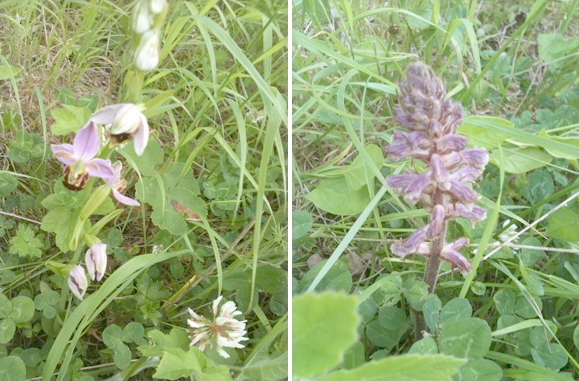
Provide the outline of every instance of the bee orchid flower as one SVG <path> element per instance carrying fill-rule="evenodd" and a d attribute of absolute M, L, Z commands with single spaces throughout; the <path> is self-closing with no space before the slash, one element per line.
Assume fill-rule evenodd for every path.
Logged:
<path fill-rule="evenodd" d="M 130 103 L 126 103 L 107 106 L 102 108 L 94 113 L 91 118 L 93 122 L 104 125 L 111 125 L 108 131 L 110 135 L 112 143 L 118 145 L 122 143 L 131 137 L 134 139 L 134 147 L 137 155 L 142 155 L 147 145 L 149 136 L 149 126 L 146 117 L 142 114 L 140 106 Z"/>
<path fill-rule="evenodd" d="M 114 176 L 110 178 L 105 180 L 107 184 L 111 187 L 114 198 L 121 203 L 125 205 L 132 206 L 140 206 L 140 203 L 137 201 L 120 193 L 125 189 L 127 185 L 127 181 L 121 176 L 122 170 L 122 164 L 119 160 L 113 164 Z"/>
<path fill-rule="evenodd" d="M 109 160 L 94 158 L 98 152 L 100 143 L 97 126 L 93 121 L 89 121 L 77 134 L 72 144 L 67 144 L 51 145 L 51 149 L 53 153 L 54 157 L 66 165 L 64 170 L 65 174 L 64 184 L 68 189 L 75 190 L 79 190 L 83 189 L 87 180 L 92 176 L 106 179 L 113 176 L 113 169 Z"/>

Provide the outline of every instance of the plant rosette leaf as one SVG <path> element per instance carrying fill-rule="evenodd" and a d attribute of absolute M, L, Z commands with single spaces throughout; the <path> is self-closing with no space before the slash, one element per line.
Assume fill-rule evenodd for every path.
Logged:
<path fill-rule="evenodd" d="M 15 176 L 7 172 L 2 171 L 1 173 L 0 171 L 0 197 L 6 197 L 10 195 L 17 187 L 18 185 L 18 181 Z"/>
<path fill-rule="evenodd" d="M 440 352 L 448 355 L 452 355 L 461 358 L 477 359 L 482 357 L 488 352 L 491 342 L 491 330 L 487 322 L 481 319 L 475 318 L 466 318 L 468 319 L 453 320 L 440 323 L 441 332 L 438 341 Z"/>
<path fill-rule="evenodd" d="M 293 370 L 294 374 L 300 377 L 311 377 L 324 374 L 339 364 L 343 360 L 345 351 L 358 339 L 357 327 L 361 320 L 357 312 L 358 299 L 354 296 L 339 293 L 326 292 L 319 294 L 308 293 L 293 298 Z"/>
<path fill-rule="evenodd" d="M 311 228 L 313 224 L 313 219 L 311 214 L 305 211 L 296 210 L 292 212 L 292 240 L 298 239 L 306 235 Z"/>

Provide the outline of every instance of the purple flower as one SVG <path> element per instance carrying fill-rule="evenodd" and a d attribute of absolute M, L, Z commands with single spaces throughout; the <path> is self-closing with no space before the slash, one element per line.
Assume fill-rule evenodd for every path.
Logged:
<path fill-rule="evenodd" d="M 137 155 L 142 155 L 147 145 L 149 136 L 149 126 L 146 117 L 142 114 L 141 109 L 137 105 L 129 103 L 117 104 L 104 107 L 97 111 L 92 115 L 91 120 L 99 124 L 111 124 L 109 131 L 112 144 L 120 144 L 132 137 L 134 140 L 134 147 Z"/>
<path fill-rule="evenodd" d="M 127 181 L 121 176 L 122 170 L 122 164 L 119 160 L 113 164 L 114 176 L 105 180 L 107 184 L 111 187 L 113 195 L 115 199 L 123 204 L 131 206 L 140 206 L 139 202 L 124 195 L 120 193 L 125 189 L 127 185 Z"/>
<path fill-rule="evenodd" d="M 97 158 L 94 158 L 98 152 L 100 143 L 97 126 L 93 121 L 89 121 L 77 134 L 72 144 L 67 144 L 51 145 L 51 149 L 53 153 L 54 157 L 66 165 L 64 170 L 65 174 L 64 184 L 68 189 L 75 190 L 80 190 L 84 188 L 86 182 L 90 176 L 107 179 L 113 176 L 113 170 L 110 161 Z"/>
<path fill-rule="evenodd" d="M 392 160 L 399 161 L 408 158 L 416 159 L 425 163 L 424 170 L 420 173 L 408 171 L 404 174 L 387 176 L 386 183 L 411 204 L 423 203 L 426 210 L 430 212 L 430 222 L 402 241 L 394 243 L 391 247 L 391 253 L 403 258 L 411 254 L 418 254 L 430 257 L 425 274 L 425 280 L 429 285 L 431 292 L 435 287 L 439 264 L 438 257 L 457 267 L 464 273 L 472 269 L 470 262 L 457 251 L 469 245 L 468 239 L 460 238 L 452 244 L 445 244 L 447 221 L 456 218 L 467 218 L 472 224 L 486 218 L 486 211 L 473 204 L 480 195 L 467 184 L 473 184 L 482 174 L 489 159 L 488 151 L 478 148 L 466 149 L 468 142 L 466 137 L 456 134 L 457 127 L 462 121 L 462 110 L 461 105 L 445 98 L 446 90 L 441 79 L 436 76 L 432 69 L 421 63 L 412 63 L 407 68 L 406 79 L 400 86 L 400 107 L 395 108 L 394 113 L 403 130 L 394 131 L 392 141 L 386 150 Z"/>

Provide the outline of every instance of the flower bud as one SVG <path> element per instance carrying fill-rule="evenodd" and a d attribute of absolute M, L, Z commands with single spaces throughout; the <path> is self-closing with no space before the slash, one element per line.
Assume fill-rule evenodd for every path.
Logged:
<path fill-rule="evenodd" d="M 152 70 L 156 68 L 159 62 L 160 37 L 158 30 L 153 29 L 148 31 L 143 34 L 140 42 L 135 52 L 135 65 L 139 70 L 146 71 Z"/>
<path fill-rule="evenodd" d="M 70 271 L 68 280 L 68 284 L 70 289 L 76 297 L 82 300 L 88 286 L 88 281 L 86 277 L 84 268 L 80 265 L 77 265 Z"/>
<path fill-rule="evenodd" d="M 100 281 L 102 278 L 106 270 L 107 258 L 106 249 L 108 245 L 104 244 L 97 243 L 92 245 L 90 249 L 88 249 L 86 253 L 85 260 L 89 276 L 93 280 Z"/>

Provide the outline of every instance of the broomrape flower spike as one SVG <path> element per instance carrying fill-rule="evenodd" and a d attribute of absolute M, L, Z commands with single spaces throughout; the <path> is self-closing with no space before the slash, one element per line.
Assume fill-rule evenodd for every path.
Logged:
<path fill-rule="evenodd" d="M 213 319 L 208 319 L 202 315 L 198 315 L 193 310 L 189 309 L 188 310 L 192 318 L 188 320 L 188 324 L 191 328 L 187 330 L 191 341 L 190 345 L 197 345 L 202 352 L 207 346 L 211 347 L 215 344 L 217 352 L 223 357 L 228 359 L 230 356 L 222 347 L 241 348 L 245 346 L 239 342 L 249 339 L 243 336 L 248 332 L 244 329 L 246 321 L 239 321 L 233 317 L 243 314 L 238 310 L 233 301 L 225 302 L 218 311 L 218 306 L 222 298 L 222 295 L 213 301 L 212 311 L 213 315 Z"/>
<path fill-rule="evenodd" d="M 97 125 L 93 121 L 89 121 L 77 134 L 72 144 L 67 144 L 51 145 L 51 149 L 53 153 L 54 157 L 66 165 L 64 172 L 65 173 L 64 184 L 69 190 L 79 190 L 83 189 L 90 176 L 107 179 L 113 176 L 113 169 L 109 160 L 94 158 L 98 152 L 100 143 Z"/>
<path fill-rule="evenodd" d="M 106 252 L 107 244 L 102 244 L 96 243 L 91 246 L 87 251 L 85 257 L 85 261 L 89 276 L 93 280 L 100 281 L 104 275 L 106 270 L 107 262 L 107 256 Z"/>
<path fill-rule="evenodd" d="M 93 122 L 104 125 L 111 125 L 108 131 L 110 135 L 110 142 L 114 145 L 120 145 L 132 136 L 134 140 L 134 147 L 137 155 L 142 155 L 147 145 L 149 137 L 149 126 L 146 117 L 142 114 L 140 106 L 130 103 L 126 103 L 107 106 L 102 108 L 94 113 L 91 118 Z"/>
<path fill-rule="evenodd" d="M 68 280 L 68 284 L 70 289 L 76 297 L 82 301 L 88 286 L 88 281 L 84 269 L 81 265 L 77 265 L 70 271 Z"/>
<path fill-rule="evenodd" d="M 420 160 L 426 164 L 424 171 L 420 173 L 408 169 L 405 174 L 387 176 L 386 182 L 409 203 L 414 205 L 420 202 L 430 214 L 430 223 L 412 234 L 403 241 L 395 242 L 391 247 L 392 254 L 403 257 L 414 254 L 422 255 L 428 258 L 424 279 L 429 286 L 430 293 L 434 291 L 441 259 L 445 260 L 463 272 L 469 272 L 472 268 L 470 262 L 458 252 L 469 246 L 468 238 L 461 238 L 449 244 L 445 242 L 447 221 L 458 217 L 467 219 L 473 224 L 486 218 L 486 210 L 473 204 L 479 194 L 467 185 L 474 183 L 483 172 L 489 158 L 488 152 L 484 149 L 478 148 L 466 149 L 468 142 L 466 137 L 456 134 L 457 127 L 462 121 L 462 108 L 460 104 L 445 99 L 446 91 L 441 79 L 436 76 L 432 69 L 421 62 L 409 64 L 406 73 L 407 78 L 401 85 L 400 107 L 395 109 L 395 116 L 405 131 L 398 130 L 394 132 L 392 142 L 386 149 L 391 160 L 398 161 L 408 158 Z"/>

